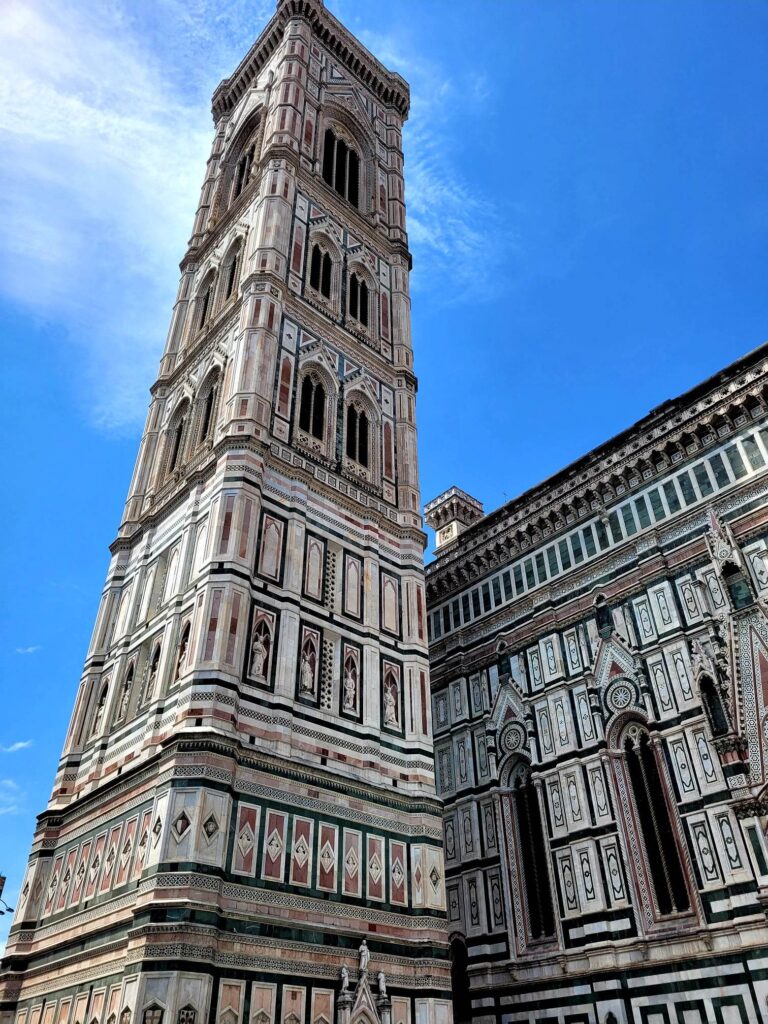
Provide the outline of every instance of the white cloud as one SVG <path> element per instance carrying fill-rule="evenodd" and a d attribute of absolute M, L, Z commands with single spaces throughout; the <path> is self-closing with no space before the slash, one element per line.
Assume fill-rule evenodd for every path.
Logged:
<path fill-rule="evenodd" d="M 82 395 L 94 422 L 110 427 L 134 426 L 141 419 L 165 334 L 177 274 L 176 269 L 191 223 L 211 136 L 210 117 L 205 107 L 188 105 L 176 95 L 123 26 L 119 4 L 78 9 L 46 0 L 10 0 L 0 21 L 0 136 L 4 152 L 0 181 L 0 282 L 6 295 L 48 321 L 63 325 L 78 351 L 72 374 L 84 363 Z"/>
<path fill-rule="evenodd" d="M 62 329 L 72 345 L 72 378 L 91 423 L 110 429 L 135 429 L 142 423 L 168 324 L 178 278 L 177 266 L 190 230 L 212 136 L 209 96 L 220 78 L 231 73 L 274 10 L 273 0 L 234 0 L 224 6 L 215 0 L 80 0 L 62 5 L 58 0 L 5 0 L 0 27 L 0 265 L 0 292 L 44 322 Z M 392 37 L 373 37 L 362 31 L 363 40 L 387 64 L 403 72 L 411 81 L 413 104 L 406 140 L 409 228 L 415 254 L 414 288 L 448 270 L 458 295 L 475 298 L 487 295 L 499 246 L 498 210 L 458 176 L 447 143 L 449 119 L 458 98 L 469 104 L 487 95 L 488 79 L 454 83 L 449 69 L 430 64 Z"/>
<path fill-rule="evenodd" d="M 21 750 L 31 747 L 33 744 L 33 740 L 28 740 L 24 741 L 17 741 L 7 746 L 0 745 L 0 753 L 4 753 L 8 754 L 15 753 Z"/>
<path fill-rule="evenodd" d="M 0 816 L 16 814 L 20 813 L 22 809 L 23 795 L 17 783 L 11 779 L 0 779 Z"/>
<path fill-rule="evenodd" d="M 15 653 L 22 655 L 29 655 L 35 653 L 41 649 L 41 645 L 30 645 L 32 646 L 20 647 L 15 648 Z"/>

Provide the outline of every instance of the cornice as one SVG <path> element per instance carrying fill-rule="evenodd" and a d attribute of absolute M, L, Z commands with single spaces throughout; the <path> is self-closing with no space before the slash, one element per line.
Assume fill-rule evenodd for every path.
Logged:
<path fill-rule="evenodd" d="M 277 11 L 232 75 L 222 81 L 214 92 L 212 103 L 212 112 L 215 122 L 234 108 L 282 41 L 285 26 L 291 19 L 301 18 L 307 22 L 315 37 L 325 46 L 332 56 L 370 90 L 382 105 L 396 110 L 404 121 L 408 116 L 410 99 L 409 88 L 401 76 L 388 70 L 362 45 L 347 30 L 324 6 L 321 0 L 278 0 Z"/>
<path fill-rule="evenodd" d="M 547 480 L 490 514 L 461 534 L 459 538 L 425 569 L 429 599 L 442 601 L 521 556 L 557 539 L 583 522 L 682 467 L 689 459 L 700 455 L 766 414 L 768 395 L 768 345 L 764 345 L 690 392 L 654 410 L 649 416 Z M 756 416 L 743 407 L 751 399 Z"/>

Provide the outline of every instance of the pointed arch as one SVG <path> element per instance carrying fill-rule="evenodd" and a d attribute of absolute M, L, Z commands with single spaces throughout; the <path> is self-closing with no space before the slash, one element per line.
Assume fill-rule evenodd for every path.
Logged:
<path fill-rule="evenodd" d="M 294 420 L 294 436 L 301 446 L 328 461 L 334 460 L 336 444 L 336 423 L 338 392 L 338 382 L 318 359 L 309 359 L 300 364 L 297 380 Z"/>
<path fill-rule="evenodd" d="M 361 259 L 357 258 L 349 261 L 347 269 L 347 317 L 352 329 L 374 338 L 377 334 L 376 327 L 378 323 L 378 290 L 376 281 L 373 275 Z"/>
<path fill-rule="evenodd" d="M 343 262 L 342 254 L 336 242 L 328 232 L 323 230 L 314 230 L 309 238 L 309 268 L 308 283 L 311 297 L 319 300 L 323 306 L 330 306 L 334 312 L 339 313 Z"/>
<path fill-rule="evenodd" d="M 165 482 L 171 475 L 183 466 L 185 459 L 186 440 L 188 431 L 190 407 L 190 402 L 188 398 L 183 398 L 178 404 L 169 419 L 165 431 L 162 462 L 161 482 Z"/>
<path fill-rule="evenodd" d="M 326 92 L 321 124 L 318 128 L 318 138 L 322 138 L 321 176 L 331 188 L 364 214 L 373 212 L 374 206 L 376 140 L 369 123 L 330 90 Z"/>
<path fill-rule="evenodd" d="M 223 305 L 236 295 L 241 271 L 242 257 L 244 249 L 244 240 L 242 235 L 238 235 L 231 243 L 222 261 L 219 275 L 220 287 L 219 303 Z"/>
<path fill-rule="evenodd" d="M 672 811 L 672 798 L 657 750 L 644 723 L 636 719 L 629 721 L 616 740 L 622 756 L 614 767 L 624 773 L 631 805 L 624 805 L 625 824 L 635 835 L 640 856 L 652 891 L 655 917 L 664 917 L 690 910 L 690 896 L 681 854 L 682 839 L 678 834 Z"/>
<path fill-rule="evenodd" d="M 193 444 L 198 447 L 208 441 L 212 441 L 215 435 L 215 427 L 219 409 L 219 402 L 222 373 L 221 368 L 215 364 L 206 375 L 196 397 L 196 423 Z"/>
<path fill-rule="evenodd" d="M 237 199 L 245 192 L 255 179 L 257 167 L 257 145 L 262 116 L 262 107 L 261 104 L 247 115 L 226 146 L 220 165 L 219 181 L 213 206 L 212 224 L 218 220 Z"/>
<path fill-rule="evenodd" d="M 356 478 L 377 486 L 381 480 L 381 416 L 379 408 L 368 387 L 357 383 L 346 392 L 344 403 L 343 430 L 343 468 Z"/>
<path fill-rule="evenodd" d="M 193 336 L 203 330 L 212 319 L 215 312 L 215 306 L 217 275 L 216 271 L 212 266 L 203 277 L 196 292 L 193 308 L 192 329 Z"/>

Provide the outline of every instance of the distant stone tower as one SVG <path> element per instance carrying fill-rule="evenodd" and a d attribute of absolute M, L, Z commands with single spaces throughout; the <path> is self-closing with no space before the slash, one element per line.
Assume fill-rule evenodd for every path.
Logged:
<path fill-rule="evenodd" d="M 167 341 L 50 805 L 40 817 L 0 980 L 0 1021 L 30 1024 L 451 1024 L 440 810 L 434 789 L 410 320 L 401 131 L 410 104 L 407 84 L 380 64 L 315 0 L 281 0 L 274 16 L 238 68 L 213 95 L 215 135 Z"/>

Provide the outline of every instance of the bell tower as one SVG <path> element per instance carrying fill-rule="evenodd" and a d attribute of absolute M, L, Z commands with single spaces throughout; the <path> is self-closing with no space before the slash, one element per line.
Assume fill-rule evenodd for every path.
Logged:
<path fill-rule="evenodd" d="M 157 380 L 51 798 L 40 816 L 0 979 L 0 1021 L 10 1024 L 394 1024 L 451 1024 L 440 807 L 434 789 L 410 313 L 402 145 L 410 95 L 403 79 L 384 68 L 317 0 L 279 0 L 276 13 L 236 70 L 212 97 L 215 134 Z"/>

